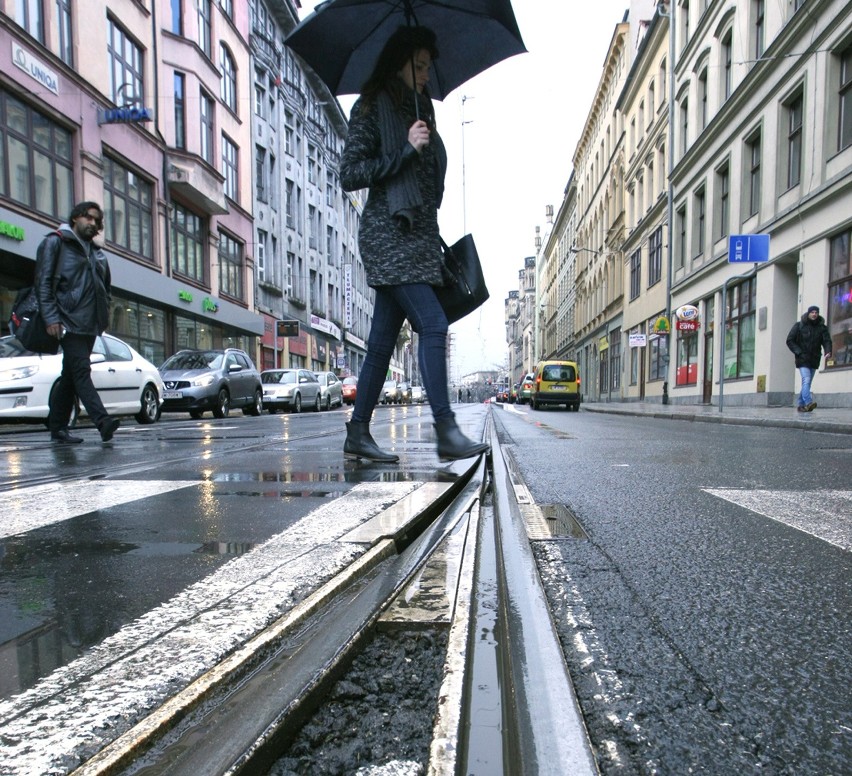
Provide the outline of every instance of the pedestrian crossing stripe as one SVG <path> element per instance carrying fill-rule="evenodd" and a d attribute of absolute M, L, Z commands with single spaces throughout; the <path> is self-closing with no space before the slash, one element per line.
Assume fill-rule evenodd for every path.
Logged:
<path fill-rule="evenodd" d="M 797 491 L 726 489 L 703 488 L 705 492 L 820 539 L 847 551 L 852 550 L 852 491 L 838 490 Z"/>
<path fill-rule="evenodd" d="M 197 480 L 182 481 L 162 480 L 130 480 L 102 479 L 47 484 L 25 487 L 0 493 L 0 513 L 3 517 L 0 527 L 0 540 L 73 518 L 81 515 L 200 484 Z"/>

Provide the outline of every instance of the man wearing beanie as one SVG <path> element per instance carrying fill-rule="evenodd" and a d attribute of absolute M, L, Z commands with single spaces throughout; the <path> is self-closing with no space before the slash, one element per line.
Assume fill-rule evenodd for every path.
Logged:
<path fill-rule="evenodd" d="M 795 357 L 795 365 L 801 375 L 801 391 L 796 409 L 800 412 L 812 412 L 817 406 L 811 392 L 811 385 L 815 374 L 820 365 L 821 357 L 821 348 L 828 360 L 832 353 L 832 344 L 828 328 L 820 314 L 819 307 L 813 304 L 795 325 L 791 329 L 785 342 Z"/>

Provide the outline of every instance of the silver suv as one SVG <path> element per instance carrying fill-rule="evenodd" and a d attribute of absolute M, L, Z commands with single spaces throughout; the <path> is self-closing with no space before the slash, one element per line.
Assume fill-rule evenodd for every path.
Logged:
<path fill-rule="evenodd" d="M 226 418 L 232 408 L 243 408 L 244 414 L 260 415 L 263 407 L 263 395 L 260 375 L 248 355 L 242 350 L 231 348 L 226 349 L 182 350 L 167 359 L 159 368 L 165 387 L 162 412 L 188 412 L 192 418 L 200 418 L 205 410 L 211 410 L 215 418 Z"/>

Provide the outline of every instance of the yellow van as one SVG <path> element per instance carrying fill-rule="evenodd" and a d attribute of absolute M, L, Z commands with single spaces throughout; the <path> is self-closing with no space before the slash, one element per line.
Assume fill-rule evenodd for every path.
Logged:
<path fill-rule="evenodd" d="M 531 398 L 532 409 L 537 410 L 548 404 L 557 405 L 565 405 L 568 410 L 578 411 L 582 398 L 580 391 L 580 378 L 577 364 L 572 361 L 540 361 L 537 366 L 534 377 L 534 386 Z"/>

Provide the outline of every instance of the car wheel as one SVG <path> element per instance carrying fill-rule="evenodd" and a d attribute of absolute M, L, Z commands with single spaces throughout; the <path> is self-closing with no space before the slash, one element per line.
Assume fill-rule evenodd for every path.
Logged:
<path fill-rule="evenodd" d="M 301 395 L 297 393 L 294 397 L 292 407 L 292 411 L 295 413 L 302 413 L 302 402 Z"/>
<path fill-rule="evenodd" d="M 227 418 L 230 411 L 230 398 L 228 392 L 225 388 L 221 388 L 217 394 L 216 403 L 213 409 L 213 416 L 219 419 Z"/>
<path fill-rule="evenodd" d="M 539 404 L 537 400 L 533 399 L 532 398 L 531 403 L 532 409 L 537 411 L 539 408 Z"/>
<path fill-rule="evenodd" d="M 319 393 L 316 396 L 314 404 L 313 411 L 317 413 L 321 411 L 321 397 Z"/>
<path fill-rule="evenodd" d="M 331 408 L 331 401 L 330 396 L 327 396 L 325 401 L 325 405 L 323 409 L 328 412 Z"/>
<path fill-rule="evenodd" d="M 263 407 L 262 394 L 260 390 L 256 390 L 253 403 L 250 406 L 246 408 L 246 413 L 255 417 L 261 415 Z"/>
<path fill-rule="evenodd" d="M 195 410 L 191 410 L 189 413 L 191 418 L 196 420 L 201 419 L 203 415 L 203 411 Z"/>
<path fill-rule="evenodd" d="M 135 418 L 139 424 L 153 424 L 160 418 L 160 408 L 158 392 L 153 385 L 148 384 L 143 389 L 140 399 L 141 408 L 139 413 L 136 414 Z"/>

